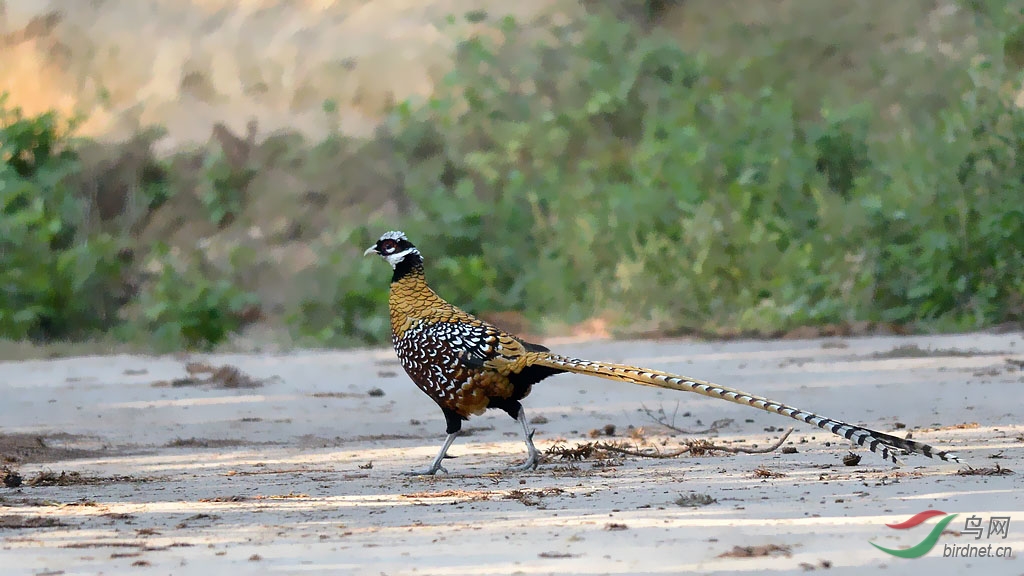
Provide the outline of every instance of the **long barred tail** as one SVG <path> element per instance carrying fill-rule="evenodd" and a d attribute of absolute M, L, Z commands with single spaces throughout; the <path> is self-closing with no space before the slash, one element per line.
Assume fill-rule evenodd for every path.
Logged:
<path fill-rule="evenodd" d="M 663 372 L 625 365 L 577 359 L 553 354 L 542 354 L 531 364 L 546 366 L 575 373 L 634 383 L 641 385 L 689 392 L 750 406 L 812 424 L 868 448 L 883 458 L 900 465 L 895 451 L 901 450 L 947 461 L 960 462 L 954 453 L 937 450 L 930 445 L 901 438 L 891 435 L 818 415 L 769 399 L 704 381 Z"/>

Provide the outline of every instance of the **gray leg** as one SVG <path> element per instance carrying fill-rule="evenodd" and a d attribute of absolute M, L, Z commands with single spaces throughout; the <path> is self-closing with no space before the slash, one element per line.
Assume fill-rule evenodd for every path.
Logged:
<path fill-rule="evenodd" d="M 526 461 L 520 465 L 511 467 L 510 470 L 515 471 L 525 471 L 537 468 L 540 460 L 540 455 L 532 440 L 534 432 L 529 429 L 524 409 L 521 406 L 516 420 L 522 425 L 523 437 L 527 447 L 528 453 Z"/>
<path fill-rule="evenodd" d="M 415 470 L 403 474 L 413 476 L 426 475 L 433 475 L 439 471 L 448 472 L 441 464 L 448 450 L 458 435 L 459 432 L 449 433 L 439 452 L 428 469 Z"/>

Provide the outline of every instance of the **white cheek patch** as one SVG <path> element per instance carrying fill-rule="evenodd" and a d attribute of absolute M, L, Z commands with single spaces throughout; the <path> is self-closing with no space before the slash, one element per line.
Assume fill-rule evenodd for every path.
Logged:
<path fill-rule="evenodd" d="M 413 247 L 397 253 L 392 254 L 384 255 L 384 257 L 392 267 L 394 269 L 404 258 L 410 254 L 414 253 L 418 254 L 418 250 L 414 247 Z"/>

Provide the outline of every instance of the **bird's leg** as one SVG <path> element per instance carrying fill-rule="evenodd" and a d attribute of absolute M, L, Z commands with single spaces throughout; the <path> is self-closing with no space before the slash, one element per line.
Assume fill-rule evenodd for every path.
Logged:
<path fill-rule="evenodd" d="M 537 468 L 540 459 L 540 455 L 532 440 L 534 431 L 529 429 L 524 409 L 520 407 L 516 420 L 522 425 L 523 436 L 528 452 L 527 458 L 523 464 L 508 468 L 512 471 L 525 471 Z"/>
<path fill-rule="evenodd" d="M 428 469 L 418 470 L 414 470 L 403 474 L 413 476 L 428 475 L 433 475 L 439 471 L 448 473 L 447 469 L 440 464 L 445 457 L 448 450 L 458 435 L 458 432 L 453 432 L 448 434 L 445 441 L 437 455 Z"/>

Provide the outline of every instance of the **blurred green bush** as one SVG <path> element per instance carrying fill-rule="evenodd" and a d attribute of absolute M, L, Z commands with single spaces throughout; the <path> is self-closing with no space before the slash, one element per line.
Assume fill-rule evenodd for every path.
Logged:
<path fill-rule="evenodd" d="M 1020 319 L 1024 313 L 1024 244 L 1021 111 L 1004 83 L 1012 74 L 983 59 L 966 72 L 968 88 L 960 100 L 914 131 L 872 134 L 875 111 L 866 103 L 821 113 L 814 121 L 799 120 L 791 95 L 766 88 L 752 94 L 723 82 L 737 71 L 709 69 L 707 63 L 659 33 L 643 34 L 628 22 L 596 16 L 535 32 L 506 19 L 497 34 L 481 34 L 459 45 L 455 68 L 435 97 L 423 104 L 401 103 L 388 126 L 408 209 L 401 219 L 365 229 L 356 245 L 368 244 L 384 228 L 403 227 L 424 249 L 432 282 L 444 296 L 475 312 L 522 309 L 536 320 L 579 321 L 597 314 L 612 318 L 622 329 L 771 334 L 801 325 L 879 321 L 962 330 Z M 349 334 L 374 343 L 386 338 L 385 309 L 383 296 L 366 291 L 362 264 L 346 266 L 349 289 L 330 302 L 338 320 L 327 336 Z M 308 317 L 325 317 L 322 301 Z M 387 272 L 376 270 L 378 287 L 386 280 Z"/>
<path fill-rule="evenodd" d="M 967 329 L 1024 319 L 1024 113 L 1003 87 L 990 76 L 987 63 L 972 69 L 972 86 L 960 102 L 943 111 L 933 124 L 900 140 L 898 151 L 888 147 L 885 159 L 879 159 L 876 170 L 859 183 L 861 205 L 868 225 L 861 235 L 868 240 L 875 286 L 873 303 L 882 318 L 897 322 L 938 321 L 941 329 Z"/>
<path fill-rule="evenodd" d="M 26 118 L 20 109 L 5 106 L 5 96 L 0 94 L 0 338 L 37 341 L 76 340 L 99 336 L 113 330 L 132 340 L 146 334 L 146 341 L 162 349 L 210 348 L 240 326 L 239 313 L 252 303 L 252 297 L 224 279 L 211 280 L 202 272 L 168 260 L 167 251 L 158 247 L 154 254 L 163 264 L 155 282 L 147 283 L 139 297 L 131 280 L 143 272 L 134 268 L 130 230 L 102 231 L 93 197 L 88 192 L 77 148 L 80 142 L 71 136 L 77 121 L 63 121 L 52 112 Z M 139 192 L 148 210 L 163 205 L 170 193 L 163 179 L 148 166 L 142 171 Z M 141 319 L 126 324 L 121 314 L 123 307 L 137 299 L 142 305 Z"/>
<path fill-rule="evenodd" d="M 733 63 L 687 51 L 661 30 L 596 12 L 576 21 L 524 27 L 509 19 L 458 44 L 454 68 L 430 100 L 399 103 L 375 138 L 363 142 L 337 135 L 314 145 L 287 134 L 247 145 L 244 163 L 230 155 L 222 142 L 158 165 L 139 184 L 146 213 L 120 229 L 91 222 L 90 196 L 69 184 L 83 179 L 70 125 L 49 114 L 32 119 L 0 106 L 0 337 L 20 339 L 81 338 L 113 329 L 127 339 L 144 334 L 160 349 L 211 348 L 250 321 L 261 276 L 251 270 L 280 266 L 309 248 L 311 264 L 271 291 L 282 301 L 272 320 L 287 320 L 301 343 L 344 346 L 387 341 L 387 266 L 359 254 L 386 229 L 403 228 L 424 253 L 431 282 L 443 296 L 474 313 L 517 310 L 543 328 L 602 316 L 623 333 L 775 334 L 798 326 L 888 321 L 918 330 L 967 330 L 1024 320 L 1024 113 L 1016 103 L 1024 22 L 997 3 L 973 2 L 974 16 L 988 23 L 979 56 L 942 78 L 947 91 L 897 124 L 868 99 L 835 107 L 823 96 L 811 115 L 799 79 L 751 90 L 747 59 Z M 204 221 L 201 235 L 225 239 L 220 248 L 245 245 L 253 257 L 227 268 L 211 266 L 191 235 L 170 248 L 140 243 L 150 219 L 166 224 L 187 214 Z"/>
<path fill-rule="evenodd" d="M 138 297 L 141 310 L 140 327 L 152 335 L 155 347 L 165 351 L 184 349 L 209 350 L 242 327 L 244 314 L 258 303 L 254 295 L 236 286 L 226 278 L 219 278 L 211 270 L 202 268 L 203 257 L 198 253 L 186 258 L 161 243 L 152 250 L 147 268 L 154 271 L 155 280 L 147 285 Z"/>
<path fill-rule="evenodd" d="M 90 208 L 86 199 L 65 184 L 66 180 L 80 168 L 71 135 L 75 122 L 62 122 L 53 112 L 26 119 L 19 109 L 7 109 L 5 95 L 0 95 L 0 336 L 15 339 L 38 339 L 79 338 L 110 328 L 116 319 L 115 313 L 123 295 L 120 284 L 123 261 L 118 255 L 122 243 L 108 234 L 91 234 L 89 228 Z"/>

